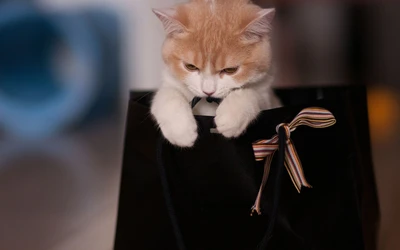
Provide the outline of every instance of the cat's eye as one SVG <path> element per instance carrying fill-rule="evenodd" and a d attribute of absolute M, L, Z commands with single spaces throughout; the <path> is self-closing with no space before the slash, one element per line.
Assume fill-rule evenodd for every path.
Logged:
<path fill-rule="evenodd" d="M 199 68 L 192 64 L 184 64 L 186 69 L 190 71 L 198 71 L 199 69 Z"/>
<path fill-rule="evenodd" d="M 239 67 L 233 67 L 231 68 L 227 68 L 222 70 L 221 73 L 224 73 L 230 75 L 234 74 L 238 71 Z"/>

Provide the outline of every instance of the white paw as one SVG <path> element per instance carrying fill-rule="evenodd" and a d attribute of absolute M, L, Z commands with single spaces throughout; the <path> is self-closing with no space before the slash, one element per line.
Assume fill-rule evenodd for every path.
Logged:
<path fill-rule="evenodd" d="M 240 136 L 246 129 L 249 124 L 255 119 L 259 112 L 257 108 L 249 102 L 240 98 L 236 98 L 233 96 L 228 96 L 221 104 L 218 108 L 216 112 L 215 122 L 219 133 L 228 138 Z"/>
<path fill-rule="evenodd" d="M 178 114 L 174 113 L 176 114 L 172 116 L 167 120 L 160 124 L 160 128 L 165 138 L 171 143 L 177 146 L 182 147 L 192 147 L 196 140 L 198 135 L 197 130 L 197 124 L 192 114 L 193 113 L 187 114 L 188 113 L 182 114 Z"/>

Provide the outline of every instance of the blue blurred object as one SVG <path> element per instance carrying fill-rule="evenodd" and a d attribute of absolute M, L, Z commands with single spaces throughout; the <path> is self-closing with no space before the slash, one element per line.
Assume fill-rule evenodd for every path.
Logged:
<path fill-rule="evenodd" d="M 102 103 L 109 103 L 105 107 L 112 106 L 109 99 L 117 100 L 118 72 L 118 56 L 117 43 L 112 44 L 113 48 L 106 46 L 104 31 L 99 30 L 94 24 L 108 15 L 101 12 L 93 14 L 71 13 L 56 14 L 50 15 L 41 12 L 33 6 L 28 4 L 6 4 L 0 7 L 0 124 L 7 134 L 11 134 L 21 137 L 37 138 L 49 136 L 59 132 L 68 127 L 82 122 Z M 104 70 L 103 64 L 115 63 L 109 70 Z M 113 60 L 103 54 L 111 51 Z M 96 113 L 105 113 L 104 108 Z M 116 20 L 107 18 L 115 24 Z"/>

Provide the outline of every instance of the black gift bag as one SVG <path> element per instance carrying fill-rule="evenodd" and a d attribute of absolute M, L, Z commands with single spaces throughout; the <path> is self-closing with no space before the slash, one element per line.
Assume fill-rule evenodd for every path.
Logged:
<path fill-rule="evenodd" d="M 213 131 L 213 117 L 197 116 L 200 137 L 192 149 L 177 149 L 163 138 L 150 115 L 149 109 L 152 93 L 131 93 L 127 122 L 116 237 L 114 250 L 141 249 L 175 249 L 179 250 L 228 249 L 239 250 L 274 249 L 341 250 L 376 249 L 375 238 L 379 216 L 370 148 L 366 92 L 365 87 L 335 87 L 331 88 L 286 89 L 276 90 L 285 106 L 282 108 L 264 111 L 239 139 L 227 139 Z M 275 154 L 271 155 L 269 169 L 264 158 L 257 156 L 257 147 L 265 147 L 262 143 L 275 137 L 273 146 Z M 313 111 L 329 112 L 335 117 L 326 120 L 326 125 L 316 129 L 321 117 L 311 115 L 308 120 L 300 119 Z M 297 186 L 299 169 L 289 170 L 298 163 L 304 174 L 304 185 Z M 258 200 L 259 210 L 251 210 L 261 187 L 265 187 Z M 296 151 L 293 157 L 289 146 Z M 301 123 L 296 129 L 289 127 Z"/>

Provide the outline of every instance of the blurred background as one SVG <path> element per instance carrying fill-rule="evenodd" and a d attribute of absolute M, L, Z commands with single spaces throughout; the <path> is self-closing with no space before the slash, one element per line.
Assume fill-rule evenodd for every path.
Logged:
<path fill-rule="evenodd" d="M 162 25 L 150 10 L 154 7 L 168 7 L 183 0 L 0 0 L 0 249 L 13 250 L 112 250 L 114 236 L 123 144 L 125 114 L 130 90 L 152 90 L 158 87 L 162 67 L 161 46 L 164 35 Z M 395 1 L 321 1 L 259 0 L 254 2 L 264 7 L 277 7 L 277 18 L 275 22 L 274 46 L 280 71 L 274 86 L 281 88 L 362 84 L 368 85 L 369 108 L 373 155 L 381 213 L 381 223 L 378 237 L 380 250 L 400 250 L 400 198 L 399 185 L 400 165 L 397 156 L 400 151 L 400 4 Z"/>

